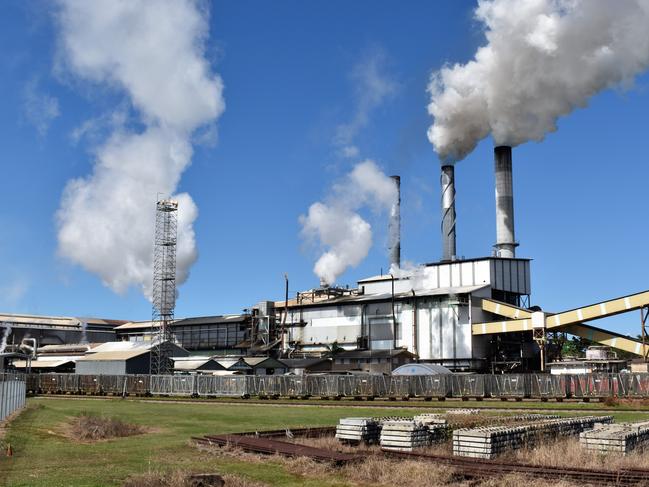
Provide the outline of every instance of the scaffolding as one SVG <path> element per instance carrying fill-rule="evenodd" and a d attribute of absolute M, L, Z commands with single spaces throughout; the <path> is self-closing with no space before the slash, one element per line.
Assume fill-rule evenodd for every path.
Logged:
<path fill-rule="evenodd" d="M 171 326 L 174 320 L 174 313 L 176 293 L 176 255 L 177 233 L 177 219 L 178 201 L 165 199 L 157 202 L 156 211 L 153 276 L 152 309 L 152 343 L 150 357 L 150 374 L 155 375 L 173 373 L 172 352 L 172 335 Z"/>

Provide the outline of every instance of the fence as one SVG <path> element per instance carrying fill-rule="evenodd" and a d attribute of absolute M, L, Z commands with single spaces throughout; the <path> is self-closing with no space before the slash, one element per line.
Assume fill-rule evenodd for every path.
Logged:
<path fill-rule="evenodd" d="M 574 398 L 585 400 L 610 397 L 649 398 L 649 374 L 600 374 L 577 375 L 521 374 L 497 375 L 462 374 L 419 376 L 390 376 L 363 374 L 359 375 L 251 376 L 170 375 L 166 376 L 126 375 L 31 374 L 26 377 L 26 389 L 32 393 L 49 394 L 131 395 L 157 395 L 199 397 L 316 397 L 331 398 L 352 397 L 375 398 L 407 398 L 416 397 L 428 399 L 461 398 L 511 398 L 558 399 Z"/>
<path fill-rule="evenodd" d="M 0 373 L 0 421 L 4 420 L 8 416 L 25 405 L 26 393 L 26 385 L 24 375 L 20 374 Z"/>

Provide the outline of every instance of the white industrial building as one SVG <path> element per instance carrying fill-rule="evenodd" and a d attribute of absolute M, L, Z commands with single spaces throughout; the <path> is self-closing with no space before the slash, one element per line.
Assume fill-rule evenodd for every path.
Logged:
<path fill-rule="evenodd" d="M 387 275 L 359 280 L 357 289 L 317 289 L 302 293 L 287 302 L 267 303 L 262 309 L 275 311 L 275 329 L 285 329 L 283 348 L 289 353 L 323 353 L 336 346 L 346 350 L 389 350 L 403 348 L 415 354 L 420 361 L 434 362 L 457 369 L 483 369 L 488 346 L 487 336 L 472 336 L 472 323 L 488 321 L 488 313 L 482 309 L 482 298 L 497 299 L 514 303 L 527 302 L 530 292 L 530 267 L 527 259 L 489 257 L 485 258 L 429 264 L 398 277 Z M 264 316 L 258 318 L 263 323 Z"/>

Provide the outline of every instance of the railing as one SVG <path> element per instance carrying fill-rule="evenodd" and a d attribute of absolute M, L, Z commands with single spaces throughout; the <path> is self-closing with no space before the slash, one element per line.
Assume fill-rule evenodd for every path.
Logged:
<path fill-rule="evenodd" d="M 2 421 L 18 409 L 24 407 L 26 398 L 26 389 L 25 376 L 22 374 L 4 373 L 0 373 L 0 421 Z"/>
<path fill-rule="evenodd" d="M 649 374 L 599 374 L 576 375 L 520 374 L 501 375 L 461 374 L 418 376 L 349 375 L 253 376 L 168 375 L 164 376 L 128 375 L 33 374 L 26 376 L 27 391 L 40 394 L 136 395 L 156 395 L 198 397 L 318 397 L 329 398 L 352 397 L 375 398 L 415 398 L 436 399 L 452 398 L 553 399 L 559 400 L 573 398 L 584 400 L 611 397 L 649 398 Z"/>

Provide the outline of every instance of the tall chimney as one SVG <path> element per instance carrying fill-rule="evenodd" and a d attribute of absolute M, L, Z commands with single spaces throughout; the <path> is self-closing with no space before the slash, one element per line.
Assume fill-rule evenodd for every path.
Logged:
<path fill-rule="evenodd" d="M 391 208 L 389 223 L 389 239 L 390 237 L 389 250 L 390 266 L 392 271 L 400 267 L 400 252 L 401 248 L 400 235 L 400 202 L 401 198 L 400 193 L 400 176 L 396 176 L 391 176 L 395 183 L 397 191 L 397 197 Z"/>
<path fill-rule="evenodd" d="M 515 258 L 515 249 L 518 245 L 515 240 L 514 221 L 513 185 L 512 178 L 512 150 L 510 146 L 499 146 L 494 148 L 495 170 L 496 221 L 497 240 L 495 245 L 496 255 L 500 257 L 509 258 Z"/>
<path fill-rule="evenodd" d="M 455 192 L 454 169 L 454 165 L 443 165 L 441 168 L 441 196 L 442 218 L 441 230 L 442 234 L 442 244 L 443 250 L 442 261 L 451 261 L 456 259 L 456 224 L 455 201 Z"/>

